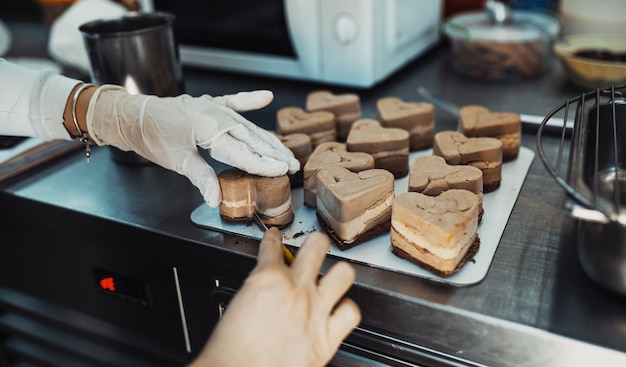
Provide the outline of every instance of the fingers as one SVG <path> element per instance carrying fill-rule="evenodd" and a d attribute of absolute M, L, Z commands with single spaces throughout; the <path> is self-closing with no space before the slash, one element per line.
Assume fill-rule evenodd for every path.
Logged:
<path fill-rule="evenodd" d="M 332 266 L 329 270 L 319 281 L 319 291 L 322 297 L 332 303 L 328 307 L 333 307 L 335 302 L 345 294 L 355 280 L 355 273 L 354 268 L 345 262 L 339 262 Z"/>
<path fill-rule="evenodd" d="M 271 101 L 273 94 L 269 91 L 257 91 L 253 92 L 244 92 L 233 95 L 212 98 L 208 96 L 203 96 L 214 102 L 225 119 L 230 120 L 220 123 L 231 127 L 224 131 L 249 146 L 250 150 L 255 153 L 285 162 L 289 167 L 289 172 L 294 173 L 298 171 L 300 167 L 298 160 L 294 157 L 292 152 L 274 135 L 243 117 L 238 112 L 251 109 L 252 106 L 260 108 L 265 103 Z M 199 141 L 213 141 L 203 136 Z"/>
<path fill-rule="evenodd" d="M 351 285 L 355 278 L 355 271 L 348 263 L 339 262 L 330 269 L 320 281 L 317 287 L 318 291 L 311 294 L 319 298 L 317 312 L 328 316 L 327 339 L 328 343 L 335 349 L 361 321 L 361 314 L 359 308 L 353 300 L 346 298 L 338 302 Z M 328 237 L 320 232 L 312 232 L 307 237 L 298 252 L 296 257 L 289 270 L 296 283 L 303 284 L 311 283 L 315 284 L 321 266 L 330 245 Z M 270 228 L 265 233 L 260 245 L 257 267 L 259 269 L 278 266 L 285 267 L 282 252 L 282 234 L 277 228 Z"/>
<path fill-rule="evenodd" d="M 323 261 L 330 246 L 330 242 L 328 237 L 320 232 L 312 232 L 306 237 L 291 266 L 294 277 L 301 283 L 303 283 L 317 278 Z"/>
<path fill-rule="evenodd" d="M 261 156 L 251 151 L 247 145 L 227 135 L 225 135 L 211 146 L 211 156 L 215 159 L 221 162 L 238 168 L 252 174 L 271 177 L 282 175 L 288 172 L 288 165 L 283 161 L 265 156 Z"/>
<path fill-rule="evenodd" d="M 217 207 L 221 201 L 221 191 L 218 178 L 214 170 L 199 153 L 196 151 L 190 153 L 183 159 L 181 167 L 176 169 L 177 172 L 185 176 L 190 180 L 192 184 L 198 188 L 204 199 L 210 207 Z"/>
<path fill-rule="evenodd" d="M 258 91 L 244 92 L 240 92 L 236 94 L 213 97 L 213 101 L 214 101 L 232 109 L 238 112 L 243 112 L 260 109 L 267 106 L 273 99 L 273 93 L 268 90 L 256 90 Z"/>
<path fill-rule="evenodd" d="M 340 344 L 361 321 L 361 314 L 357 305 L 353 300 L 346 298 L 341 301 L 331 315 L 328 322 L 328 333 L 329 343 L 336 348 L 340 345 Z"/>
<path fill-rule="evenodd" d="M 284 264 L 282 248 L 282 234 L 277 228 L 271 227 L 265 232 L 260 245 L 257 266 L 259 268 L 270 266 L 274 266 L 278 264 Z"/>
<path fill-rule="evenodd" d="M 253 124 L 249 122 L 247 123 L 254 125 L 252 128 L 243 124 L 239 127 L 234 128 L 229 131 L 230 135 L 239 140 L 250 147 L 252 151 L 260 155 L 270 157 L 285 162 L 289 167 L 289 173 L 296 173 L 300 168 L 300 164 L 291 151 L 275 136 Z"/>

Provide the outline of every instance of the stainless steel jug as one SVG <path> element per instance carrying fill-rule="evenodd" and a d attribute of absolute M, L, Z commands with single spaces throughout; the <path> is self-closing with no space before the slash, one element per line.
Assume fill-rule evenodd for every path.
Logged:
<path fill-rule="evenodd" d="M 112 84 L 124 86 L 131 93 L 149 94 L 161 97 L 176 96 L 184 92 L 184 81 L 178 48 L 172 30 L 174 16 L 168 13 L 159 12 L 155 13 L 134 13 L 120 18 L 92 21 L 79 26 L 84 41 L 90 63 L 90 80 L 97 85 Z M 115 161 L 122 163 L 145 163 L 148 161 L 133 152 L 125 152 L 112 147 L 112 156 Z"/>

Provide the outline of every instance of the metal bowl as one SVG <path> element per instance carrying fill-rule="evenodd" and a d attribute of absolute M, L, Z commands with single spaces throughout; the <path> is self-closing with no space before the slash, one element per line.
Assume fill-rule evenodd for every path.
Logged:
<path fill-rule="evenodd" d="M 619 294 L 626 295 L 626 97 L 626 86 L 622 86 L 585 93 L 551 112 L 541 124 L 537 134 L 538 152 L 544 164 L 550 173 L 569 195 L 565 203 L 565 208 L 574 218 L 578 219 L 578 231 L 577 244 L 580 263 L 588 275 L 597 283 L 606 288 Z M 575 116 L 570 140 L 565 139 L 565 130 L 562 135 L 561 148 L 553 165 L 541 147 L 541 138 L 545 125 L 550 119 L 559 117 L 566 121 L 571 113 Z M 569 152 L 567 160 L 565 151 L 569 143 Z M 566 168 L 564 173 L 560 171 L 561 166 Z"/>

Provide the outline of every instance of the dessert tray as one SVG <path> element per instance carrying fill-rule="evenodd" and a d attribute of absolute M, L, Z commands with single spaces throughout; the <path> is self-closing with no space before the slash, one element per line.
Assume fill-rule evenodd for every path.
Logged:
<path fill-rule="evenodd" d="M 330 256 L 365 265 L 456 286 L 468 286 L 482 281 L 487 274 L 508 219 L 516 201 L 535 154 L 530 149 L 522 147 L 517 159 L 503 164 L 501 186 L 495 191 L 484 194 L 483 201 L 484 215 L 478 229 L 481 245 L 473 260 L 468 261 L 460 271 L 448 277 L 441 277 L 423 269 L 410 261 L 395 256 L 391 250 L 390 235 L 388 231 L 348 250 L 342 251 L 332 244 L 329 252 Z M 300 246 L 308 233 L 316 230 L 324 231 L 317 221 L 315 209 L 303 205 L 303 188 L 292 189 L 293 208 L 295 217 L 291 225 L 282 230 L 285 244 L 296 247 Z M 226 233 L 235 234 L 254 239 L 260 240 L 264 233 L 256 224 L 231 223 L 221 219 L 218 208 L 212 208 L 204 203 L 192 212 L 191 219 L 194 224 L 200 227 Z M 395 180 L 395 191 L 396 195 L 407 191 L 409 175 Z M 432 154 L 432 149 L 410 153 L 410 161 L 419 156 Z"/>

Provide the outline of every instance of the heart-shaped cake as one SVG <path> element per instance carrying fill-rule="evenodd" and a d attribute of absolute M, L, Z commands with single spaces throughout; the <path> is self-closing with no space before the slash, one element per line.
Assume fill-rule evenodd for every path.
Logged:
<path fill-rule="evenodd" d="M 236 168 L 230 168 L 219 173 L 218 177 L 222 194 L 222 200 L 220 204 L 220 215 L 224 220 L 234 222 L 252 222 L 256 211 L 262 221 L 268 226 L 283 228 L 290 224 L 294 218 L 290 182 L 287 175 L 272 177 L 264 177 L 250 174 Z"/>
<path fill-rule="evenodd" d="M 319 90 L 308 93 L 306 100 L 306 110 L 310 112 L 327 111 L 334 114 L 336 122 L 337 139 L 342 141 L 346 139 L 348 133 L 353 122 L 361 117 L 360 99 L 358 95 L 353 93 L 335 94 L 327 90 Z"/>
<path fill-rule="evenodd" d="M 335 116 L 330 112 L 325 111 L 311 112 L 307 112 L 297 107 L 285 107 L 278 110 L 277 115 L 277 127 L 280 134 L 285 135 L 300 133 L 306 134 L 310 136 L 313 147 L 325 142 L 329 142 L 336 141 L 336 125 Z"/>
<path fill-rule="evenodd" d="M 391 240 L 393 253 L 402 258 L 405 258 L 438 275 L 448 276 L 460 270 L 466 262 L 472 258 L 478 250 L 480 241 L 477 232 L 480 204 L 477 196 L 468 190 L 458 189 L 452 189 L 435 196 L 430 196 L 415 192 L 409 192 L 399 195 L 393 200 L 391 224 Z"/>
<path fill-rule="evenodd" d="M 409 150 L 409 133 L 405 130 L 398 128 L 384 128 L 377 120 L 369 119 L 359 119 L 353 123 L 347 138 L 346 143 L 348 151 L 353 152 L 363 152 L 371 154 L 374 158 L 375 162 L 375 168 L 388 170 L 397 178 L 407 176 L 409 168 L 408 164 Z"/>
<path fill-rule="evenodd" d="M 503 161 L 509 161 L 514 159 L 518 156 L 521 144 L 521 117 L 518 113 L 502 112 L 492 112 L 483 106 L 473 105 L 469 105 L 461 108 L 459 112 L 459 123 L 458 130 L 468 137 L 492 137 L 497 138 L 502 141 L 503 147 Z"/>
<path fill-rule="evenodd" d="M 313 149 L 311 139 L 309 135 L 302 133 L 293 133 L 284 135 L 276 134 L 279 139 L 294 155 L 298 160 L 302 162 L 302 159 L 307 159 L 311 154 Z"/>
<path fill-rule="evenodd" d="M 351 171 L 356 172 L 375 168 L 375 163 L 374 159 L 370 154 L 361 152 L 348 152 L 346 147 L 343 143 L 335 142 L 323 143 L 315 148 L 309 159 L 303 169 L 304 183 L 303 182 L 304 194 L 304 204 L 310 207 L 316 207 L 316 184 L 318 171 L 324 168 L 337 166 L 346 168 Z"/>
<path fill-rule="evenodd" d="M 309 135 L 302 133 L 294 133 L 285 135 L 275 134 L 283 144 L 293 153 L 295 158 L 300 162 L 300 170 L 292 174 L 288 174 L 292 188 L 299 187 L 303 184 L 303 168 L 312 153 L 313 148 L 311 139 Z"/>
<path fill-rule="evenodd" d="M 502 144 L 499 139 L 486 137 L 478 138 L 470 138 L 457 131 L 443 131 L 436 134 L 434 138 L 433 149 L 433 154 L 444 158 L 447 163 L 453 165 L 469 165 L 480 169 L 483 174 L 483 192 L 489 192 L 493 191 L 499 187 L 501 180 L 502 156 Z"/>
<path fill-rule="evenodd" d="M 391 214 L 391 206 L 394 195 L 394 177 L 388 170 L 372 169 L 355 173 L 343 167 L 336 166 L 322 169 L 317 174 L 317 206 L 316 213 L 320 225 L 326 229 L 341 250 L 348 249 L 389 229 Z"/>
<path fill-rule="evenodd" d="M 378 100 L 376 106 L 377 118 L 384 127 L 393 127 L 403 129 L 410 133 L 410 150 L 415 151 L 431 147 L 432 145 L 435 128 L 435 110 L 433 104 L 426 102 L 406 102 L 399 98 L 395 97 L 386 97 Z"/>
<path fill-rule="evenodd" d="M 483 187 L 482 171 L 475 167 L 464 165 L 450 165 L 440 156 L 429 155 L 425 156 L 416 157 L 411 164 L 411 167 L 408 186 L 408 191 L 417 192 L 432 196 L 436 196 L 447 190 L 454 189 L 463 189 L 468 190 L 482 197 Z"/>

